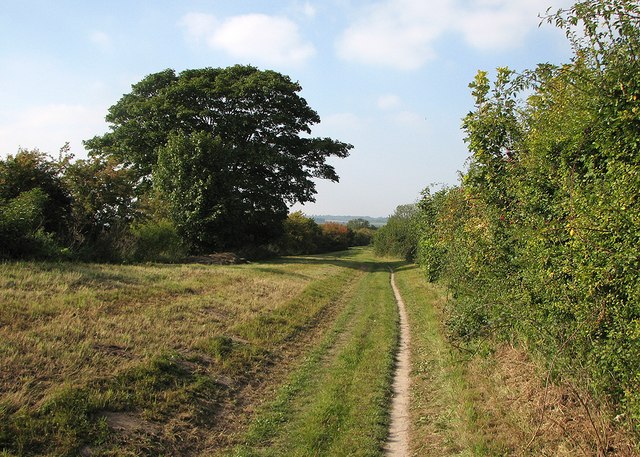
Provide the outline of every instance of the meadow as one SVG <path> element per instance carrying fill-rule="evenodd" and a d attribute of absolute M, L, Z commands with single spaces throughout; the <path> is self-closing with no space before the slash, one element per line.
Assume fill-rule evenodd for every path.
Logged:
<path fill-rule="evenodd" d="M 193 455 L 217 453 L 236 445 L 255 410 L 294 370 L 315 357 L 317 363 L 334 364 L 335 374 L 347 371 L 380 349 L 373 342 L 377 337 L 385 338 L 384 361 L 363 376 L 378 379 L 374 391 L 376 414 L 384 410 L 395 335 L 393 301 L 385 287 L 388 276 L 385 263 L 373 261 L 365 250 L 353 250 L 331 255 L 291 258 L 253 264 L 225 266 L 188 264 L 180 265 L 145 264 L 127 265 L 68 263 L 14 262 L 0 264 L 0 439 L 2 455 Z M 377 417 L 372 449 L 385 437 L 384 419 Z M 379 310 L 386 307 L 386 320 L 379 323 L 379 335 L 368 331 Z M 331 403 L 331 391 L 345 393 L 344 386 L 328 386 L 326 402 Z"/>
<path fill-rule="evenodd" d="M 407 307 L 411 331 L 410 456 L 596 455 L 603 445 L 613 450 L 608 455 L 634 455 L 637 449 L 627 435 L 609 426 L 608 413 L 597 409 L 580 389 L 551 382 L 543 364 L 520 346 L 504 344 L 457 347 L 449 335 L 447 314 L 453 303 L 444 287 L 428 282 L 419 267 L 396 259 L 375 257 L 369 248 L 356 248 L 333 254 L 297 256 L 242 265 L 156 264 L 121 265 L 88 263 L 8 262 L 0 266 L 0 456 L 47 456 L 210 455 L 231 457 L 308 456 L 382 456 L 390 421 L 391 386 L 399 337 L 398 312 L 389 280 L 391 268 Z"/>

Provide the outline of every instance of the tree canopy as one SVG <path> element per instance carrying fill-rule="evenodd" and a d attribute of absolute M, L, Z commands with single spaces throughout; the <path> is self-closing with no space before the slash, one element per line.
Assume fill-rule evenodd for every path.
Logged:
<path fill-rule="evenodd" d="M 186 70 L 178 74 L 170 69 L 147 76 L 110 108 L 107 117 L 111 131 L 85 142 L 92 154 L 115 158 L 138 173 L 143 191 L 151 182 L 168 202 L 172 219 L 183 236 L 195 249 L 219 249 L 264 242 L 276 236 L 290 204 L 314 201 L 315 185 L 312 178 L 339 180 L 335 169 L 325 161 L 330 157 L 346 157 L 352 146 L 332 139 L 311 137 L 311 126 L 320 122 L 318 115 L 299 94 L 301 86 L 288 77 L 273 71 L 263 71 L 251 66 L 236 65 L 232 67 Z"/>

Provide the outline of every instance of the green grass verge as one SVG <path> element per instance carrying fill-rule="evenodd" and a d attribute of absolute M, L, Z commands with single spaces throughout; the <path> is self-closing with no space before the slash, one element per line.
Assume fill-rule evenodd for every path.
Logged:
<path fill-rule="evenodd" d="M 411 456 L 475 456 L 504 455 L 504 449 L 499 442 L 491 437 L 476 405 L 478 400 L 466 374 L 466 366 L 463 356 L 448 343 L 444 336 L 443 321 L 444 291 L 436 285 L 427 282 L 422 271 L 415 266 L 405 266 L 396 270 L 396 280 L 406 305 L 411 329 L 411 353 L 412 363 L 411 394 L 411 412 L 412 425 Z"/>

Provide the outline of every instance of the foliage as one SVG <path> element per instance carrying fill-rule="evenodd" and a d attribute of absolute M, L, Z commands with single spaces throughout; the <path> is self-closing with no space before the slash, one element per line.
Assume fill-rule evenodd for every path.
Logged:
<path fill-rule="evenodd" d="M 143 222 L 134 223 L 131 228 L 131 233 L 134 240 L 134 247 L 130 255 L 131 259 L 137 261 L 149 261 L 172 262 L 178 261 L 186 256 L 186 250 L 172 222 L 166 219 L 156 220 L 151 219 Z"/>
<path fill-rule="evenodd" d="M 65 236 L 70 204 L 70 197 L 60 175 L 67 161 L 56 162 L 37 150 L 21 150 L 15 156 L 10 155 L 4 160 L 0 160 L 0 258 L 39 257 L 57 257 L 62 254 L 60 243 Z"/>
<path fill-rule="evenodd" d="M 328 138 L 307 137 L 311 126 L 321 120 L 298 93 L 302 88 L 285 76 L 272 71 L 260 71 L 254 67 L 237 65 L 226 69 L 210 68 L 183 71 L 179 74 L 169 70 L 147 76 L 110 108 L 107 118 L 113 131 L 85 142 L 94 154 L 113 158 L 135 169 L 143 184 L 151 181 L 163 193 L 171 209 L 171 217 L 183 239 L 196 250 L 235 248 L 249 244 L 261 244 L 276 238 L 290 203 L 313 201 L 316 190 L 312 177 L 339 180 L 334 168 L 325 162 L 330 156 L 346 157 L 351 146 Z"/>
<path fill-rule="evenodd" d="M 83 258 L 98 260 L 120 260 L 126 257 L 130 251 L 132 242 L 129 225 L 136 217 L 135 177 L 132 171 L 112 159 L 95 157 L 85 160 L 79 160 L 68 166 L 64 176 L 64 181 L 72 197 L 69 237 L 72 248 L 80 253 Z"/>
<path fill-rule="evenodd" d="M 310 254 L 320 252 L 322 244 L 322 240 L 323 232 L 319 225 L 311 218 L 306 217 L 301 211 L 290 213 L 283 225 L 283 234 L 277 245 L 277 251 L 283 255 L 289 255 Z"/>
<path fill-rule="evenodd" d="M 0 258 L 39 257 L 55 257 L 61 252 L 51 233 L 45 232 L 43 228 L 48 197 L 39 187 L 34 189 L 24 192 L 6 202 L 0 202 Z"/>
<path fill-rule="evenodd" d="M 346 225 L 334 222 L 324 223 L 319 225 L 311 218 L 305 216 L 300 210 L 290 214 L 283 224 L 283 234 L 273 245 L 275 252 L 280 255 L 289 255 L 310 254 L 343 250 L 351 246 L 365 246 L 370 244 L 374 231 L 368 228 L 360 228 L 353 230 Z"/>
<path fill-rule="evenodd" d="M 375 229 L 369 228 L 358 228 L 354 230 L 351 230 L 351 246 L 367 246 L 371 244 L 373 240 L 375 233 Z"/>
<path fill-rule="evenodd" d="M 393 214 L 388 219 L 387 224 L 377 230 L 373 238 L 373 243 L 374 249 L 377 255 L 381 255 L 398 256 L 407 260 L 413 260 L 416 253 L 418 238 L 417 234 L 418 212 L 416 205 L 410 204 L 398 206 Z"/>
<path fill-rule="evenodd" d="M 365 219 L 361 218 L 356 218 L 348 221 L 346 225 L 350 230 L 355 231 L 362 229 L 376 230 L 375 226 L 371 224 L 371 222 Z"/>
<path fill-rule="evenodd" d="M 345 225 L 334 222 L 327 222 L 320 225 L 323 237 L 321 249 L 325 252 L 334 251 L 339 251 L 347 249 L 350 245 L 351 238 L 349 230 Z"/>
<path fill-rule="evenodd" d="M 368 220 L 361 218 L 356 218 L 348 221 L 346 225 L 351 234 L 351 240 L 350 244 L 353 246 L 367 246 L 371 244 L 377 228 Z"/>
<path fill-rule="evenodd" d="M 467 340 L 482 335 L 523 340 L 544 355 L 559 375 L 584 381 L 598 397 L 613 400 L 624 418 L 640 432 L 640 372 L 636 365 L 640 356 L 638 274 L 640 263 L 637 248 L 640 238 L 640 106 L 640 6 L 628 0 L 587 0 L 548 16 L 548 20 L 565 29 L 574 47 L 575 59 L 559 68 L 545 64 L 519 75 L 505 68 L 498 69 L 494 83 L 481 71 L 470 86 L 477 106 L 463 121 L 471 154 L 469 166 L 458 187 L 422 196 L 419 259 L 431 279 L 443 278 L 456 300 L 451 303 L 450 330 Z"/>
<path fill-rule="evenodd" d="M 301 86 L 280 73 L 238 65 L 229 68 L 186 70 L 178 74 L 169 70 L 147 76 L 110 108 L 106 120 L 111 123 L 111 131 L 86 142 L 91 158 L 73 162 L 66 144 L 57 162 L 38 151 L 21 151 L 0 162 L 0 191 L 2 256 L 57 255 L 63 250 L 85 260 L 120 261 L 145 260 L 175 260 L 186 251 L 208 252 L 231 249 L 246 253 L 273 255 L 268 246 L 282 235 L 290 204 L 313 201 L 316 190 L 313 178 L 339 180 L 335 170 L 326 160 L 331 157 L 346 157 L 352 145 L 326 138 L 310 137 L 311 126 L 321 120 L 300 95 Z M 315 252 L 337 246 L 331 234 L 326 241 L 310 239 L 305 249 Z M 357 242 L 364 242 L 366 235 L 361 233 Z M 43 194 L 29 193 L 33 189 L 40 189 Z"/>
<path fill-rule="evenodd" d="M 68 162 L 68 158 L 55 161 L 36 149 L 32 150 L 19 149 L 15 155 L 10 155 L 4 160 L 0 160 L 0 201 L 6 202 L 18 197 L 23 193 L 36 189 L 40 189 L 46 198 L 46 204 L 42 208 L 43 212 L 41 222 L 44 231 L 58 234 L 64 231 L 70 203 L 70 198 L 61 177 L 65 167 Z"/>

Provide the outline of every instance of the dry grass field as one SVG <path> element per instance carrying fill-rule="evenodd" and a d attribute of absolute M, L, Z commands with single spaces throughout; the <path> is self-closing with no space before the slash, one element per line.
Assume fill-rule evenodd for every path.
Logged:
<path fill-rule="evenodd" d="M 0 264 L 0 447 L 6 455 L 115 455 L 160 454 L 187 455 L 211 452 L 227 445 L 268 386 L 277 384 L 299 357 L 313 345 L 331 323 L 344 292 L 358 275 L 364 274 L 357 261 L 337 255 L 234 266 L 173 265 L 117 265 L 21 262 Z"/>

